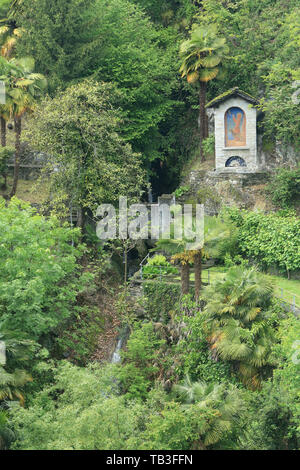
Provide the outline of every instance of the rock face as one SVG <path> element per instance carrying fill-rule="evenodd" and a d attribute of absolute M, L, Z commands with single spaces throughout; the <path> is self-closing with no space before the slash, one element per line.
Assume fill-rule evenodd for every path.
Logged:
<path fill-rule="evenodd" d="M 204 204 L 206 215 L 217 215 L 223 205 L 232 206 L 236 206 L 242 209 L 252 209 L 259 208 L 266 211 L 272 207 L 265 197 L 265 186 L 271 177 L 272 173 L 265 171 L 258 171 L 255 173 L 245 171 L 244 173 L 234 173 L 227 170 L 222 171 L 191 171 L 185 183 L 190 187 L 189 195 L 183 199 Z"/>
<path fill-rule="evenodd" d="M 271 147 L 267 145 L 263 142 L 263 136 L 259 134 L 258 139 L 258 158 L 260 166 L 268 170 L 273 170 L 279 167 L 297 167 L 300 161 L 300 152 L 291 146 L 284 145 L 280 142 L 276 142 L 276 144 Z"/>

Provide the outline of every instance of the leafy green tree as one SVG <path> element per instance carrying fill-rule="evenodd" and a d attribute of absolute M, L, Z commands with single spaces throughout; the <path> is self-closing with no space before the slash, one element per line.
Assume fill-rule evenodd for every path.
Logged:
<path fill-rule="evenodd" d="M 18 26 L 22 28 L 23 34 L 18 42 L 17 53 L 19 57 L 30 56 L 35 58 L 37 69 L 47 77 L 49 84 L 50 90 L 54 90 L 58 87 L 66 87 L 72 80 L 76 80 L 86 76 L 92 72 L 90 63 L 94 60 L 96 50 L 101 50 L 102 40 L 97 31 L 97 16 L 92 13 L 96 4 L 96 0 L 49 0 L 38 0 L 34 2 L 27 0 L 22 0 L 22 8 L 15 12 L 15 19 Z"/>
<path fill-rule="evenodd" d="M 176 30 L 184 32 L 189 27 L 193 17 L 197 13 L 199 5 L 197 1 L 185 0 L 162 0 L 159 2 L 154 2 L 151 0 L 132 0 L 143 8 L 155 23 L 163 28 L 173 28 Z"/>
<path fill-rule="evenodd" d="M 0 283 L 0 319 L 10 331 L 21 331 L 31 339 L 38 340 L 43 334 L 45 338 L 76 311 L 80 307 L 76 305 L 76 299 L 79 293 L 84 291 L 91 282 L 91 275 L 81 273 L 77 260 L 82 255 L 84 250 L 82 246 L 72 246 L 72 242 L 76 245 L 79 235 L 78 230 L 60 226 L 55 218 L 46 219 L 36 214 L 35 210 L 13 198 L 6 207 L 3 199 L 0 206 L 0 220 L 1 232 L 0 239 L 1 249 L 0 258 L 1 262 Z"/>
<path fill-rule="evenodd" d="M 203 297 L 207 304 L 203 312 L 206 323 L 206 329 L 211 350 L 216 356 L 220 356 L 223 360 L 229 361 L 235 366 L 236 370 L 246 385 L 255 388 L 259 386 L 261 373 L 265 367 L 271 364 L 270 354 L 274 339 L 274 331 L 267 315 L 272 300 L 273 288 L 269 281 L 254 269 L 246 270 L 239 268 L 233 268 L 228 271 L 225 280 L 216 280 L 204 290 Z"/>
<path fill-rule="evenodd" d="M 299 16 L 298 12 L 299 6 L 297 0 L 286 2 L 279 0 L 239 0 L 221 3 L 217 0 L 205 0 L 202 8 L 198 10 L 197 19 L 201 26 L 205 27 L 211 24 L 216 24 L 230 46 L 230 60 L 223 62 L 227 73 L 219 80 L 213 81 L 209 88 L 209 95 L 213 97 L 236 85 L 256 97 L 264 97 L 261 102 L 261 108 L 264 112 L 263 126 L 264 134 L 274 143 L 280 141 L 286 144 L 298 145 L 299 139 L 299 121 L 298 105 L 293 103 L 292 96 L 296 89 L 292 88 L 293 81 L 299 80 Z"/>
<path fill-rule="evenodd" d="M 288 408 L 290 409 L 289 418 L 290 435 L 297 437 L 299 449 L 300 437 L 300 404 L 299 395 L 300 377 L 299 373 L 300 367 L 300 347 L 299 338 L 300 326 L 297 318 L 292 313 L 288 318 L 280 322 L 278 335 L 281 342 L 274 348 L 274 352 L 277 363 L 277 367 L 274 373 L 274 381 L 277 387 L 281 388 L 288 399 Z"/>
<path fill-rule="evenodd" d="M 200 88 L 199 97 L 199 110 L 200 132 L 200 157 L 204 160 L 203 145 L 203 140 L 208 137 L 208 120 L 205 109 L 206 101 L 206 95 L 207 83 L 215 78 L 219 75 L 221 68 L 221 63 L 225 56 L 230 51 L 226 43 L 226 38 L 218 36 L 217 28 L 214 26 L 199 27 L 199 25 L 194 25 L 189 39 L 181 44 L 180 53 L 182 64 L 180 70 L 182 77 L 186 77 L 189 83 L 199 83 Z"/>
<path fill-rule="evenodd" d="M 124 137 L 132 144 L 135 151 L 142 153 L 146 168 L 155 158 L 161 158 L 167 143 L 165 136 L 166 129 L 160 129 L 160 125 L 169 115 L 174 107 L 179 105 L 177 97 L 173 97 L 173 89 L 177 87 L 176 72 L 177 37 L 172 31 L 161 32 L 157 30 L 139 7 L 128 0 L 71 0 L 38 0 L 34 2 L 24 0 L 23 8 L 18 17 L 18 24 L 25 30 L 18 44 L 18 52 L 21 56 L 32 55 L 36 60 L 37 69 L 47 77 L 52 96 L 59 87 L 64 89 L 68 86 L 85 78 L 90 77 L 100 82 L 114 82 L 122 92 L 118 105 L 122 110 L 124 121 L 121 128 Z"/>
<path fill-rule="evenodd" d="M 27 135 L 32 147 L 46 154 L 46 179 L 50 171 L 51 205 L 63 202 L 71 209 L 78 208 L 80 213 L 78 225 L 84 226 L 84 216 L 86 211 L 94 212 L 100 203 L 107 203 L 118 204 L 119 196 L 127 196 L 130 201 L 140 201 L 145 181 L 144 172 L 141 167 L 141 156 L 133 152 L 130 146 L 119 136 L 120 124 L 120 114 L 115 106 L 119 95 L 112 85 L 94 82 L 89 80 L 73 86 L 57 94 L 55 98 L 46 98 L 37 109 L 30 124 Z"/>
<path fill-rule="evenodd" d="M 37 449 L 52 450 L 56 449 L 99 450 L 143 450 L 164 449 L 175 450 L 199 448 L 201 442 L 206 442 L 208 447 L 212 447 L 228 436 L 231 425 L 225 422 L 229 417 L 229 405 L 224 413 L 226 406 L 222 402 L 231 392 L 218 390 L 217 400 L 212 399 L 192 404 L 187 406 L 169 398 L 159 387 L 150 391 L 145 402 L 128 400 L 118 394 L 113 376 L 118 368 L 110 365 L 102 368 L 97 363 L 82 369 L 67 363 L 61 363 L 55 371 L 55 383 L 45 388 L 34 397 L 32 406 L 27 409 L 14 407 L 11 414 L 11 425 L 16 437 L 13 449 Z M 223 425 L 220 414 L 223 409 Z M 231 415 L 234 414 L 232 404 Z"/>
<path fill-rule="evenodd" d="M 176 320 L 181 327 L 180 341 L 178 341 L 174 351 L 175 357 L 174 362 L 176 362 L 179 377 L 184 378 L 187 374 L 193 382 L 199 381 L 206 383 L 220 383 L 230 385 L 230 384 L 237 385 L 240 381 L 233 372 L 230 364 L 219 357 L 217 362 L 214 354 L 210 351 L 210 347 L 205 326 L 205 321 L 202 310 L 199 303 L 189 301 L 182 302 Z"/>
<path fill-rule="evenodd" d="M 160 376 L 159 361 L 160 357 L 165 345 L 165 341 L 159 338 L 155 332 L 152 323 L 146 323 L 142 325 L 136 324 L 131 334 L 127 344 L 126 351 L 122 352 L 122 357 L 123 361 L 120 369 L 117 374 L 117 377 L 120 382 L 122 391 L 125 395 L 126 399 L 134 399 L 147 398 L 147 393 L 150 389 L 155 377 Z"/>
<path fill-rule="evenodd" d="M 273 381 L 262 383 L 262 389 L 251 394 L 247 397 L 245 409 L 242 411 L 240 422 L 236 430 L 238 434 L 237 447 L 242 450 L 299 450 L 299 432 L 296 431 L 295 427 L 296 418 L 293 414 L 293 401 L 286 390 Z"/>
<path fill-rule="evenodd" d="M 300 168 L 293 170 L 282 168 L 277 171 L 275 176 L 269 184 L 267 188 L 267 193 L 272 201 L 274 205 L 282 209 L 288 209 L 294 207 L 298 207 L 300 203 Z"/>

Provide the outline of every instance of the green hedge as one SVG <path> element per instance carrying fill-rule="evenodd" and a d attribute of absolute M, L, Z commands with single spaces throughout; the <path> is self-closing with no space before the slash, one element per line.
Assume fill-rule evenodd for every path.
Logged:
<path fill-rule="evenodd" d="M 289 273 L 300 270 L 300 253 L 299 249 L 300 243 L 300 220 L 296 217 L 285 217 L 275 213 L 265 214 L 259 211 L 255 212 L 240 211 L 235 209 L 228 210 L 231 219 L 237 225 L 238 231 L 237 239 L 240 251 L 248 258 L 252 259 L 258 264 L 264 268 L 277 267 L 280 271 Z"/>
<path fill-rule="evenodd" d="M 144 288 L 145 302 L 145 306 L 146 314 L 148 318 L 154 321 L 160 321 L 162 320 L 167 322 L 170 318 L 170 316 L 175 310 L 175 306 L 180 297 L 180 284 L 169 284 L 164 282 L 160 282 L 146 282 L 143 284 Z"/>

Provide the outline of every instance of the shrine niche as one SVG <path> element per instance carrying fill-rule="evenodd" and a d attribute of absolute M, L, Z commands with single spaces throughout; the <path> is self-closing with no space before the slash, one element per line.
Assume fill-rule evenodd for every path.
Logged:
<path fill-rule="evenodd" d="M 257 143 L 257 111 L 256 107 L 257 103 L 256 99 L 236 87 L 230 90 L 211 101 L 207 106 L 208 113 L 214 117 L 215 147 L 216 170 L 230 172 L 254 172 L 258 170 Z"/>
<path fill-rule="evenodd" d="M 228 110 L 225 115 L 225 143 L 226 147 L 239 147 L 246 146 L 246 118 L 245 114 L 243 110 L 237 107 L 233 107 Z"/>
<path fill-rule="evenodd" d="M 226 168 L 233 167 L 245 167 L 247 166 L 245 161 L 243 158 L 236 156 L 228 159 L 225 165 Z"/>

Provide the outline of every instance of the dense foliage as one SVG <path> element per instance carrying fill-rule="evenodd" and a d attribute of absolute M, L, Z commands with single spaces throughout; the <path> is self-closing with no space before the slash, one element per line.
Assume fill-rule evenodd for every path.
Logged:
<path fill-rule="evenodd" d="M 288 209 L 295 208 L 299 206 L 300 198 L 300 168 L 293 170 L 282 168 L 277 171 L 277 173 L 274 178 L 270 183 L 267 188 L 267 192 L 270 198 L 275 206 L 281 209 Z"/>
<path fill-rule="evenodd" d="M 101 203 L 118 203 L 119 197 L 125 195 L 134 202 L 140 200 L 145 182 L 144 174 L 141 168 L 141 156 L 133 152 L 130 145 L 125 143 L 118 133 L 120 120 L 120 114 L 116 108 L 116 101 L 119 94 L 114 94 L 111 85 L 90 81 L 86 81 L 78 86 L 72 86 L 52 99 L 48 98 L 41 103 L 34 116 L 28 136 L 33 147 L 42 152 L 47 152 L 46 178 L 48 179 L 48 171 L 52 173 L 50 190 L 53 202 L 58 204 L 64 202 L 70 207 L 81 207 L 83 212 L 89 209 L 93 213 Z"/>
<path fill-rule="evenodd" d="M 76 297 L 84 289 L 90 281 L 90 276 L 81 274 L 76 260 L 83 254 L 83 249 L 79 244 L 75 249 L 70 242 L 77 242 L 79 235 L 79 230 L 60 226 L 55 219 L 48 220 L 36 214 L 35 210 L 17 200 L 13 199 L 7 208 L 2 200 L 0 211 L 0 224 L 1 228 L 0 243 L 1 248 L 0 299 L 1 310 L 0 319 L 5 325 L 7 329 L 21 331 L 30 338 L 37 340 L 43 335 L 52 331 L 62 322 L 69 317 L 76 306 Z"/>
<path fill-rule="evenodd" d="M 0 0 L 0 79 L 6 83 L 6 103 L 0 103 L 1 150 L 0 253 L 0 449 L 33 450 L 226 450 L 300 450 L 300 342 L 299 303 L 296 292 L 300 270 L 299 173 L 296 162 L 300 139 L 299 0 L 13 0 Z M 214 140 L 205 111 L 205 102 L 237 86 L 258 100 L 259 145 L 272 168 L 282 163 L 267 186 L 254 185 L 241 203 L 247 208 L 253 193 L 268 197 L 270 201 L 255 201 L 264 211 L 222 207 L 223 195 L 206 185 L 206 172 L 211 170 Z M 205 215 L 204 243 L 188 249 L 189 240 L 159 240 L 156 244 L 129 240 L 100 241 L 96 233 L 96 209 L 101 203 L 118 205 L 119 196 L 127 196 L 130 202 L 139 202 L 146 199 L 150 182 L 154 196 L 173 191 L 176 198 L 185 203 L 188 195 L 206 203 L 206 213 L 221 211 L 220 217 Z M 14 197 L 26 148 L 35 167 L 43 166 L 38 184 L 44 197 L 34 207 Z M 282 282 L 288 287 L 289 298 L 277 299 Z M 223 191 L 242 193 L 224 180 Z M 144 266 L 147 253 L 159 250 Z M 24 194 L 32 182 L 23 180 Z M 190 181 L 182 179 L 194 168 Z M 205 185 L 195 188 L 198 176 Z M 9 173 L 14 158 L 14 179 Z M 5 190 L 13 180 L 11 193 Z M 205 277 L 202 272 L 214 265 Z M 274 275 L 282 272 L 288 279 Z"/>
<path fill-rule="evenodd" d="M 300 220 L 295 216 L 286 216 L 275 213 L 265 214 L 261 212 L 254 212 L 240 211 L 233 209 L 229 211 L 231 220 L 235 222 L 238 228 L 238 237 L 237 242 L 242 253 L 247 257 L 251 258 L 258 264 L 264 268 L 273 267 L 277 268 L 289 275 L 290 272 L 299 270 L 300 266 L 300 255 L 299 251 L 300 237 Z"/>

